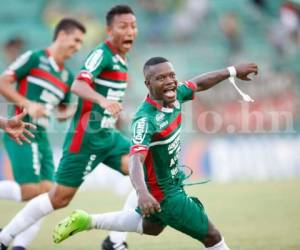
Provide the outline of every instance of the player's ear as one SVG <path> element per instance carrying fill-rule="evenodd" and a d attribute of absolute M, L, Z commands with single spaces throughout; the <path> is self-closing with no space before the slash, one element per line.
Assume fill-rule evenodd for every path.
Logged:
<path fill-rule="evenodd" d="M 112 29 L 111 25 L 107 25 L 106 28 L 106 32 L 110 37 L 112 34 Z"/>
<path fill-rule="evenodd" d="M 149 79 L 145 79 L 144 84 L 145 82 L 146 87 L 149 88 L 150 83 Z"/>

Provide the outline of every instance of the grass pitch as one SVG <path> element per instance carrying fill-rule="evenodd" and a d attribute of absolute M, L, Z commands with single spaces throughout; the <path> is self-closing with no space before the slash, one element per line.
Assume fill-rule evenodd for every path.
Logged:
<path fill-rule="evenodd" d="M 204 204 L 211 220 L 221 231 L 231 249 L 236 250 L 300 250 L 300 178 L 291 180 L 260 182 L 244 182 L 220 184 L 212 183 L 186 188 L 189 194 L 199 197 Z M 38 236 L 29 249 L 34 250 L 62 249 L 67 250 L 99 250 L 101 241 L 106 236 L 106 232 L 96 230 L 79 234 L 57 245 L 52 242 L 52 230 L 57 222 L 70 213 L 73 209 L 81 208 L 93 213 L 113 211 L 121 208 L 124 200 L 107 190 L 80 191 L 69 207 L 56 212 L 47 217 Z M 133 233 L 129 234 L 128 241 L 131 250 L 159 250 L 168 249 L 175 250 L 202 249 L 201 244 L 195 240 L 168 227 L 162 234 L 156 237 L 142 236 Z M 7 201 L 0 201 L 0 226 L 5 225 L 8 221 L 23 205 Z"/>

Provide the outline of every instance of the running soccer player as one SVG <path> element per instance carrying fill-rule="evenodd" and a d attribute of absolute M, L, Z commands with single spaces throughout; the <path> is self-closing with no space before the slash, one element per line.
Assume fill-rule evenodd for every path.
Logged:
<path fill-rule="evenodd" d="M 152 235 L 158 235 L 168 225 L 202 242 L 207 249 L 220 250 L 225 250 L 229 249 L 220 233 L 209 220 L 202 204 L 197 198 L 188 196 L 184 191 L 182 183 L 184 174 L 179 169 L 178 156 L 180 149 L 181 107 L 184 102 L 192 100 L 195 92 L 206 90 L 235 74 L 241 80 L 251 80 L 247 76 L 251 73 L 257 73 L 257 67 L 254 63 L 246 64 L 241 64 L 217 71 L 201 75 L 185 82 L 178 83 L 173 66 L 167 59 L 160 57 L 155 57 L 148 60 L 144 67 L 145 84 L 149 90 L 149 94 L 138 110 L 133 120 L 132 127 L 132 141 L 131 154 L 129 162 L 131 180 L 138 195 L 138 209 L 118 212 L 90 215 L 81 210 L 77 210 L 57 225 L 53 234 L 54 242 L 59 243 L 75 233 L 85 230 L 98 229 L 124 231 L 142 233 Z"/>
<path fill-rule="evenodd" d="M 60 162 L 55 178 L 57 185 L 48 193 L 43 194 L 30 201 L 0 233 L 0 242 L 3 243 L 2 248 L 8 245 L 14 236 L 56 209 L 67 206 L 86 177 L 99 163 L 103 163 L 112 168 L 124 174 L 128 174 L 128 163 L 131 141 L 114 128 L 117 118 L 122 109 L 121 103 L 127 84 L 127 67 L 126 54 L 131 48 L 137 33 L 136 19 L 134 13 L 128 5 L 116 5 L 106 15 L 108 39 L 95 48 L 87 58 L 81 70 L 72 86 L 72 91 L 79 96 L 79 104 L 65 140 L 63 156 Z M 102 248 L 106 250 L 117 249 L 127 249 L 127 245 L 124 241 L 127 234 L 115 232 L 113 239 L 109 237 L 102 243 Z M 134 209 L 138 202 L 134 191 L 129 196 L 124 209 L 128 206 Z"/>
<path fill-rule="evenodd" d="M 21 120 L 26 116 L 27 112 L 24 110 L 22 113 L 15 116 L 9 119 L 3 118 L 0 117 L 0 127 L 4 132 L 8 134 L 8 136 L 18 144 L 21 145 L 25 142 L 30 144 L 32 142 L 31 141 L 27 136 L 34 139 L 34 135 L 30 132 L 30 129 L 36 129 L 36 126 L 30 123 L 24 122 Z"/>
<path fill-rule="evenodd" d="M 30 144 L 20 146 L 18 143 L 10 139 L 8 134 L 4 134 L 4 144 L 11 162 L 14 177 L 15 181 L 0 181 L 0 198 L 18 201 L 27 201 L 40 194 L 49 191 L 53 185 L 54 167 L 52 152 L 48 139 L 47 130 L 47 126 L 49 122 L 49 116 L 57 107 L 60 120 L 68 119 L 72 107 L 68 107 L 71 93 L 70 88 L 74 78 L 70 70 L 64 67 L 64 62 L 77 52 L 81 47 L 85 31 L 85 27 L 80 23 L 73 19 L 62 19 L 57 25 L 54 32 L 53 42 L 48 48 L 34 51 L 28 51 L 15 60 L 0 77 L 0 92 L 6 99 L 14 104 L 13 109 L 13 114 L 20 114 L 24 108 L 28 113 L 24 119 L 26 121 L 31 122 L 37 126 L 37 130 L 33 132 L 35 136 Z M 17 237 L 13 245 L 16 247 L 21 247 L 25 248 L 37 231 L 40 223 L 36 223 L 33 227 Z M 15 81 L 17 83 L 16 89 L 12 86 Z"/>

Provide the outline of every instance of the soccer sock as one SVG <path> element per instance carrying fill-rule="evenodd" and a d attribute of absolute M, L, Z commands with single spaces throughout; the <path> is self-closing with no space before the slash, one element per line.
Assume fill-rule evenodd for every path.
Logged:
<path fill-rule="evenodd" d="M 92 221 L 92 228 L 106 230 L 110 230 L 122 232 L 136 232 L 142 234 L 143 232 L 143 220 L 140 214 L 133 210 L 128 210 L 126 211 L 114 212 L 101 214 L 91 215 Z"/>
<path fill-rule="evenodd" d="M 23 209 L 17 213 L 17 215 L 12 219 L 8 225 L 4 227 L 0 234 L 0 242 L 7 246 L 8 246 L 11 241 L 21 232 L 22 232 L 38 221 L 45 216 L 50 213 L 54 210 L 47 192 L 40 195 L 29 201 Z"/>
<path fill-rule="evenodd" d="M 21 189 L 18 183 L 14 182 L 16 181 L 4 180 L 6 181 L 0 181 L 0 199 L 5 199 L 12 200 L 20 202 L 22 200 Z"/>
<path fill-rule="evenodd" d="M 137 198 L 136 191 L 133 189 L 128 196 L 123 208 L 123 211 L 132 210 L 134 210 L 137 206 Z M 126 241 L 127 233 L 128 232 L 119 232 L 113 231 L 109 233 L 110 240 L 114 243 L 121 244 Z"/>
<path fill-rule="evenodd" d="M 207 250 L 230 250 L 226 243 L 225 242 L 223 237 L 222 240 L 218 243 L 215 245 L 211 247 L 205 248 Z"/>
<path fill-rule="evenodd" d="M 22 247 L 25 249 L 30 244 L 37 234 L 38 233 L 43 219 L 41 219 L 36 223 L 31 226 L 26 230 L 18 234 L 15 238 L 13 242 L 13 247 Z"/>

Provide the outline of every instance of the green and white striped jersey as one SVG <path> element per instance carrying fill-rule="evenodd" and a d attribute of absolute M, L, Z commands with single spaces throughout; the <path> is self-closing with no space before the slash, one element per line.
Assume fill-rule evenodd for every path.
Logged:
<path fill-rule="evenodd" d="M 196 87 L 195 83 L 189 82 L 179 83 L 177 90 L 177 100 L 173 109 L 163 107 L 149 96 L 146 99 L 139 108 L 132 122 L 132 140 L 133 146 L 131 147 L 130 154 L 138 153 L 142 153 L 146 156 L 144 165 L 145 179 L 148 189 L 153 196 L 159 201 L 163 200 L 167 193 L 177 188 L 174 184 L 173 180 L 178 173 L 178 160 L 180 149 L 181 115 L 181 105 L 186 101 L 193 99 L 193 97 Z"/>
<path fill-rule="evenodd" d="M 70 102 L 71 97 L 70 87 L 73 81 L 73 74 L 66 68 L 60 68 L 56 63 L 53 57 L 52 57 L 47 49 L 32 51 L 28 51 L 14 61 L 3 74 L 12 75 L 15 79 L 17 83 L 17 91 L 28 99 L 43 104 L 47 108 L 50 113 L 53 108 L 61 104 L 65 104 Z M 45 127 L 47 126 L 49 121 L 48 118 L 41 118 L 37 120 L 32 120 L 27 116 L 26 120 Z M 14 113 L 20 113 L 21 109 L 14 105 L 13 110 Z"/>
<path fill-rule="evenodd" d="M 126 60 L 123 59 L 112 46 L 110 42 L 106 41 L 98 46 L 90 53 L 77 77 L 78 80 L 84 81 L 84 84 L 88 84 L 97 92 L 104 96 L 107 100 L 116 101 L 121 103 L 126 90 L 128 77 Z M 102 129 L 115 128 L 116 120 L 108 111 L 99 106 L 99 104 L 90 102 L 90 101 L 79 98 L 79 104 L 76 113 L 74 117 L 69 131 L 72 135 L 67 138 L 67 146 L 71 152 L 78 152 L 86 135 L 95 133 Z"/>

